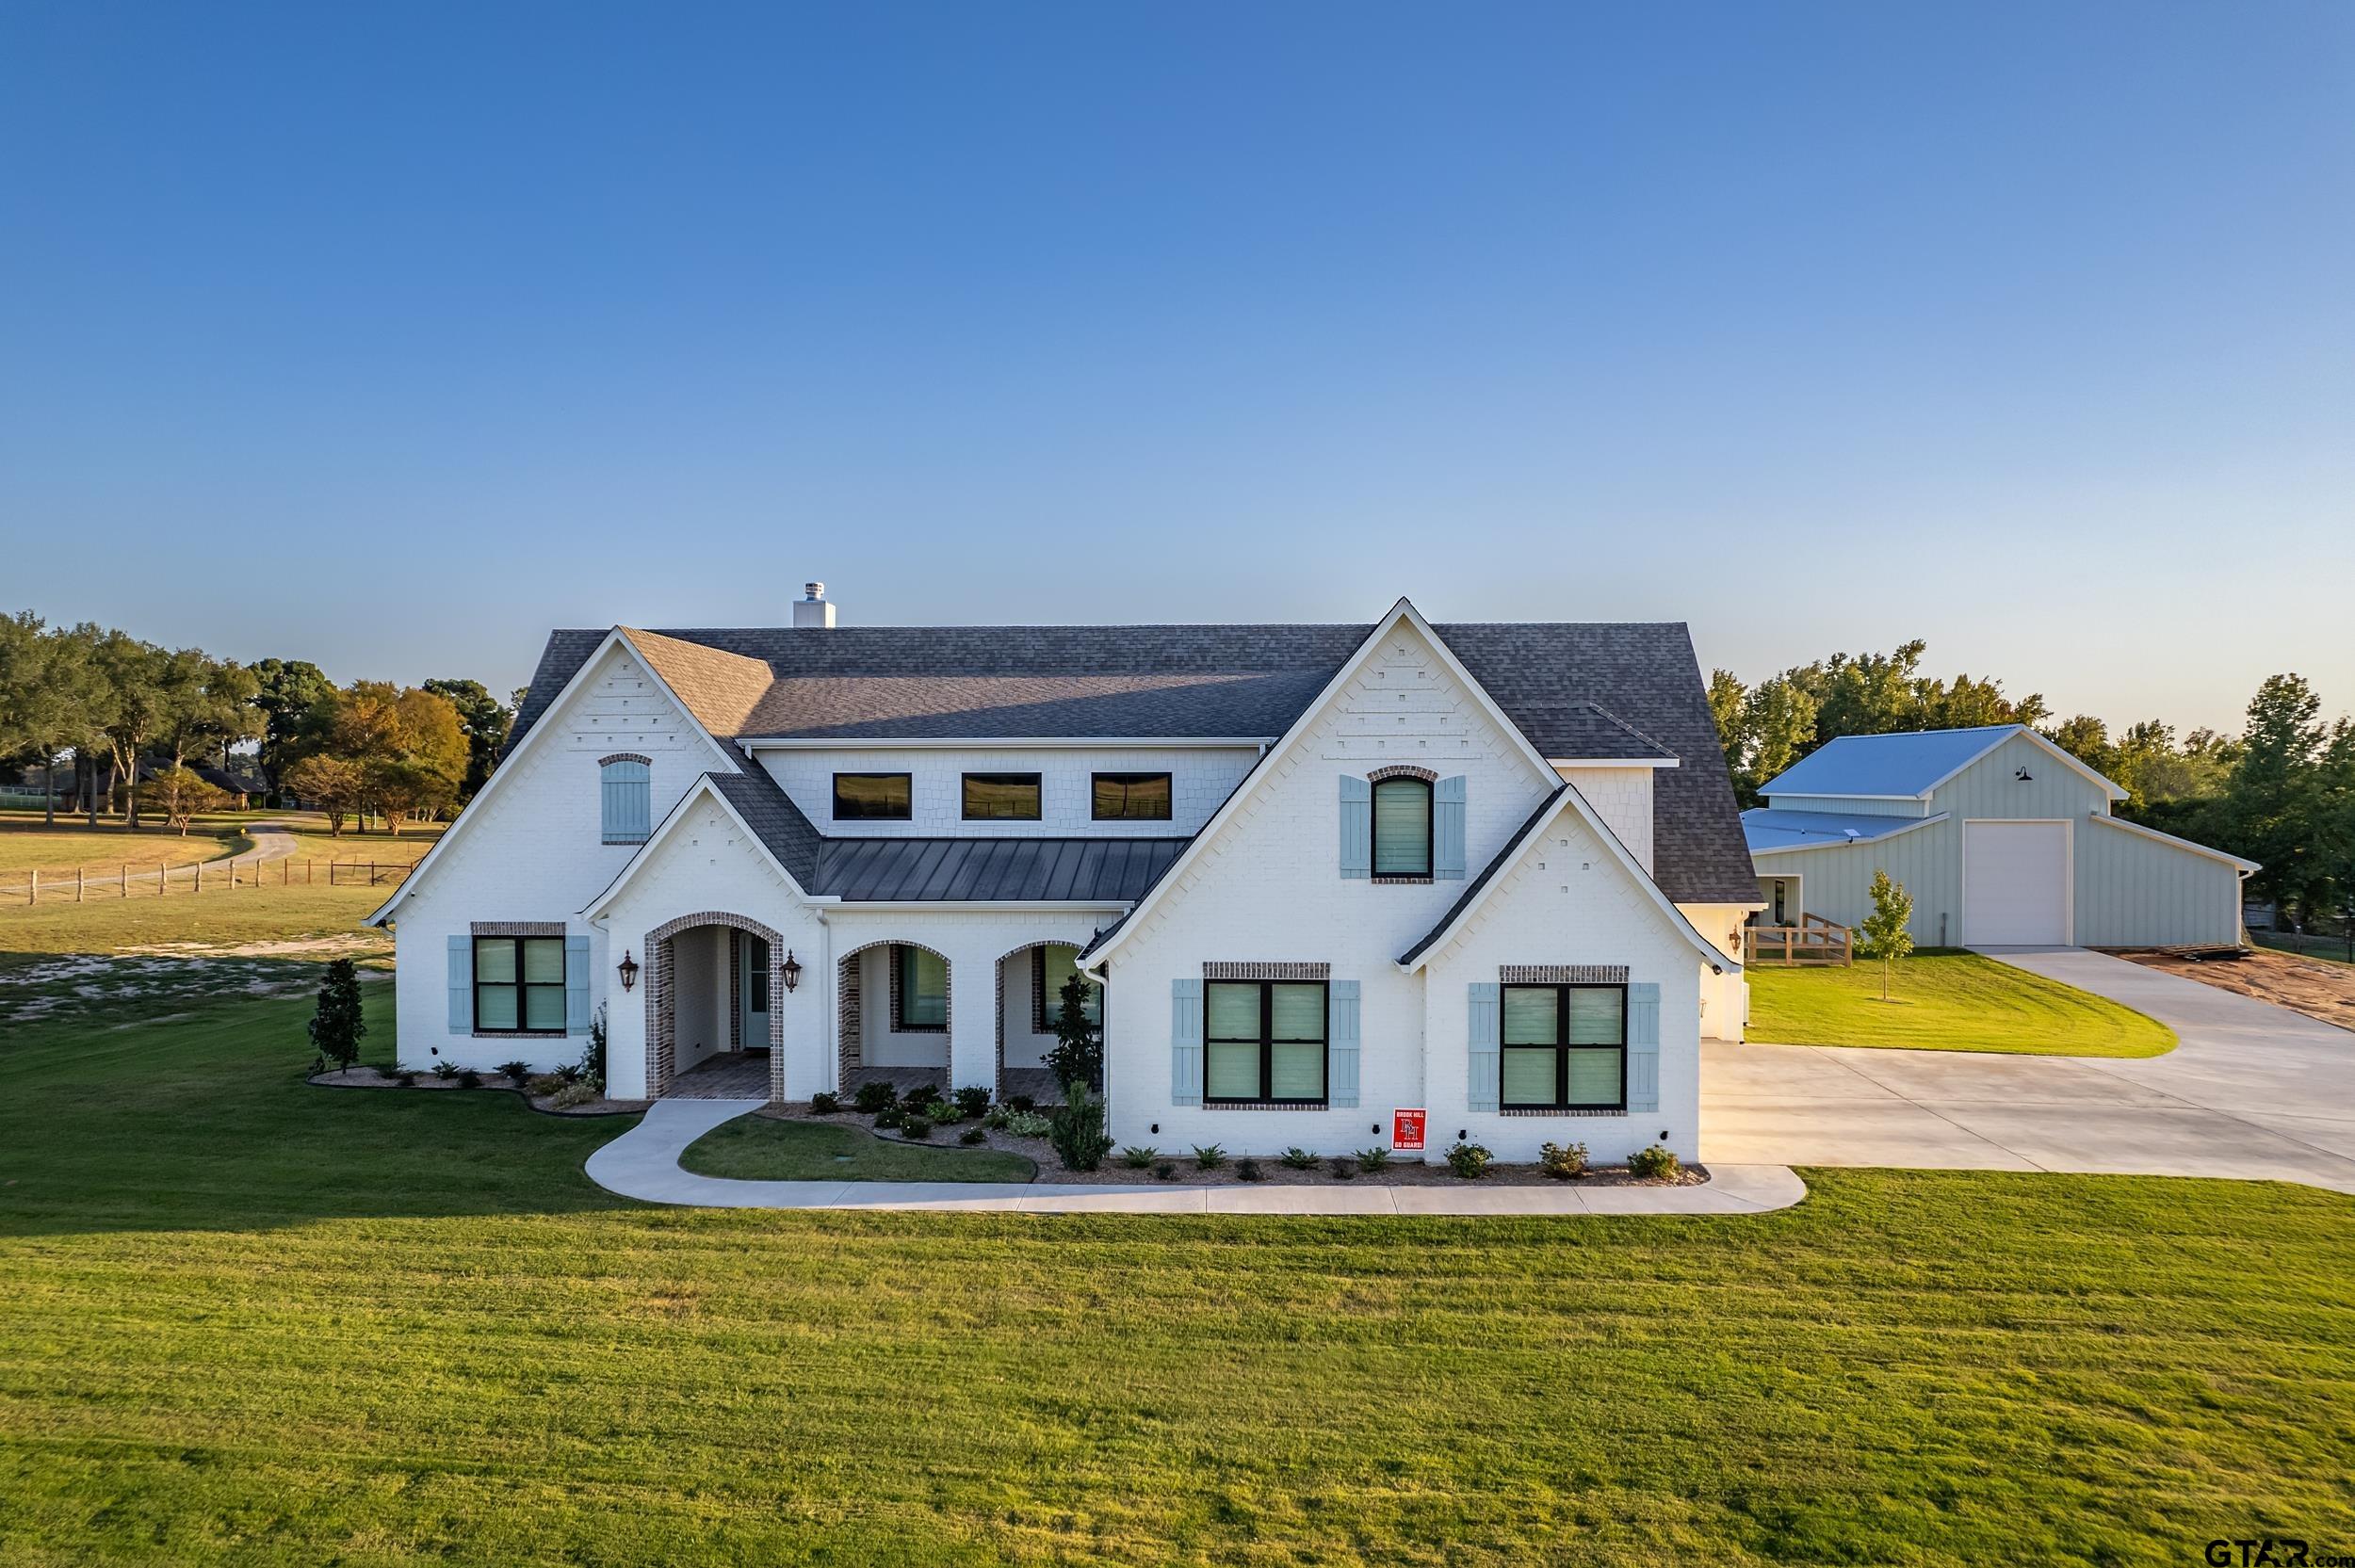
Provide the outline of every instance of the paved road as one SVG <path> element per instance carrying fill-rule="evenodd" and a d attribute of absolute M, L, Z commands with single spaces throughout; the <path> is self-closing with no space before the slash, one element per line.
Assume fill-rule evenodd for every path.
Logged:
<path fill-rule="evenodd" d="M 1303 1186 L 1272 1182 L 1251 1186 L 1113 1185 L 754 1181 L 706 1177 L 685 1172 L 676 1161 L 686 1147 L 713 1127 L 761 1107 L 760 1100 L 667 1099 L 656 1102 L 639 1125 L 591 1155 L 584 1167 L 592 1179 L 614 1193 L 656 1203 L 721 1207 L 1169 1213 L 1503 1215 L 1646 1214 L 1755 1214 L 1788 1206 L 1806 1195 L 1804 1187 L 1787 1168 L 1712 1168 L 1713 1181 L 1700 1187 L 1657 1188 L 1453 1184 L 1444 1187 Z"/>
<path fill-rule="evenodd" d="M 251 824 L 243 831 L 254 847 L 233 855 L 171 865 L 167 873 L 173 881 L 192 881 L 200 863 L 209 877 L 217 868 L 228 865 L 242 869 L 292 857 L 298 847 L 291 829 L 283 822 Z M 121 854 L 114 864 L 119 868 L 106 875 L 85 875 L 80 885 L 87 890 L 119 887 L 124 877 L 119 867 L 126 863 L 130 865 L 129 878 L 135 887 L 152 886 L 156 873 L 152 860 L 142 870 L 135 854 Z M 43 899 L 53 897 L 57 890 L 75 885 L 73 878 L 49 869 L 41 884 Z M 24 894 L 31 879 L 26 875 L 25 881 L 9 888 L 11 893 Z M 141 841 L 125 836 L 124 849 L 133 849 Z"/>
<path fill-rule="evenodd" d="M 2079 948 L 1992 949 L 1988 955 L 2118 1001 L 2170 1025 L 2183 1043 L 2167 1056 L 2132 1060 L 1760 1044 L 1704 1046 L 1701 1154 L 1705 1163 L 1765 1163 L 2164 1174 L 2287 1180 L 2355 1194 L 2355 1034 L 2251 998 Z"/>

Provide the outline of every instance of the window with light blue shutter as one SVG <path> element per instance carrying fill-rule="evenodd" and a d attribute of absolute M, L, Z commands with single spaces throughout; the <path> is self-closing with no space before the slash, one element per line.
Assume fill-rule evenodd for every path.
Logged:
<path fill-rule="evenodd" d="M 590 943 L 588 937 L 568 935 L 565 940 L 566 1033 L 575 1036 L 585 1036 L 591 1031 L 590 979 Z"/>
<path fill-rule="evenodd" d="M 1203 981 L 1199 978 L 1179 978 L 1172 980 L 1172 1104 L 1194 1107 L 1202 1104 L 1204 1081 L 1203 1063 Z"/>
<path fill-rule="evenodd" d="M 1627 1107 L 1630 1112 L 1653 1112 L 1659 1108 L 1660 1007 L 1660 986 L 1656 983 L 1638 983 L 1628 986 L 1628 1075 Z"/>
<path fill-rule="evenodd" d="M 602 841 L 607 844 L 642 844 L 651 832 L 650 765 L 646 759 L 635 757 L 613 757 L 601 763 Z"/>
<path fill-rule="evenodd" d="M 453 1034 L 471 1034 L 474 1029 L 474 940 L 469 934 L 452 934 L 447 939 L 447 1028 Z"/>
<path fill-rule="evenodd" d="M 1437 880 L 1463 880 L 1466 875 L 1466 840 L 1467 780 L 1464 775 L 1440 778 L 1435 786 L 1433 810 L 1435 837 L 1433 875 Z"/>
<path fill-rule="evenodd" d="M 1336 979 L 1329 982 L 1329 1056 L 1328 1106 L 1352 1109 L 1359 1105 L 1360 1043 L 1360 985 L 1356 979 Z"/>
<path fill-rule="evenodd" d="M 1468 1109 L 1494 1111 L 1501 1107 L 1501 986 L 1500 982 L 1470 982 L 1468 987 L 1468 1034 L 1469 1047 L 1467 1102 Z"/>
<path fill-rule="evenodd" d="M 1372 785 L 1366 778 L 1342 775 L 1339 782 L 1339 873 L 1342 879 L 1367 879 L 1372 875 Z"/>

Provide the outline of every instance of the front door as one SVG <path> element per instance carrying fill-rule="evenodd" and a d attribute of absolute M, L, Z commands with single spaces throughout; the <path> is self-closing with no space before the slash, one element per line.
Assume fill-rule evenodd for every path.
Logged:
<path fill-rule="evenodd" d="M 741 1021 L 740 1046 L 747 1050 L 765 1051 L 770 1047 L 771 951 L 767 939 L 745 932 L 738 931 Z"/>

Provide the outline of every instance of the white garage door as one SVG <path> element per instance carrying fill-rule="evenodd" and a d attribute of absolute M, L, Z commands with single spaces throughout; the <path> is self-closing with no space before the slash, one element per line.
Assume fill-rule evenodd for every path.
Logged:
<path fill-rule="evenodd" d="M 2067 822 L 1967 822 L 1965 831 L 1965 942 L 1974 945 L 2058 945 L 2069 941 L 2067 909 L 2069 865 Z"/>

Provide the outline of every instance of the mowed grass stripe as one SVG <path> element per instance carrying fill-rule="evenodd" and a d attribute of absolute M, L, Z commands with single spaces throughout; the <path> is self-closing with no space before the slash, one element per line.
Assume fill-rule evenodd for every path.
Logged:
<path fill-rule="evenodd" d="M 2175 1032 L 2157 1021 L 2099 996 L 1978 954 L 1960 950 L 1925 950 L 1894 964 L 1891 1001 L 1882 1000 L 1882 964 L 1860 959 L 1853 967 L 1792 968 L 1762 964 L 1746 970 L 1751 989 L 1750 1040 L 1778 1043 L 2135 1058 L 2161 1055 L 2177 1044 Z"/>
<path fill-rule="evenodd" d="M 395 1562 L 426 1554 L 482 1562 L 984 1561 L 1450 1562 L 2183 1560 L 2214 1534 L 2257 1529 L 2355 1540 L 2347 1465 L 2355 1399 L 2355 1201 L 2297 1188 L 2111 1178 L 1816 1171 L 1798 1208 L 1751 1219 L 1370 1220 L 733 1213 L 632 1206 L 588 1184 L 578 1162 L 625 1123 L 533 1116 L 511 1096 L 314 1091 L 302 1085 L 301 1001 L 156 1001 L 185 1021 L 93 1039 L 86 1022 L 42 1021 L 7 1043 L 21 1089 L 0 1120 L 0 1559 Z M 371 1057 L 389 1054 L 389 992 L 371 987 Z"/>

